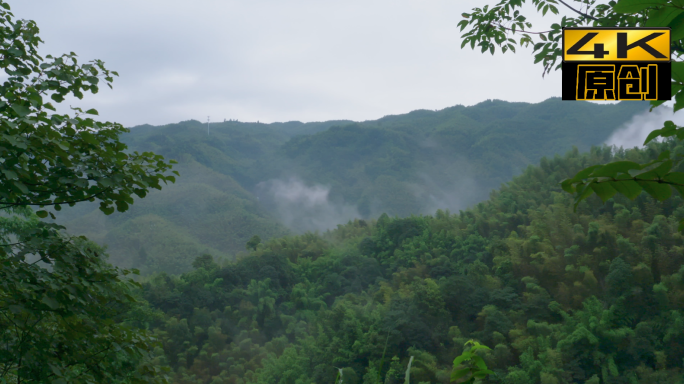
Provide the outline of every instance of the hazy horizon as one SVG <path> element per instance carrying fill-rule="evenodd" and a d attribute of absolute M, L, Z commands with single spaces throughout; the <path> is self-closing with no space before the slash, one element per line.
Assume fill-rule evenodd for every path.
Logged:
<path fill-rule="evenodd" d="M 516 54 L 482 54 L 479 50 L 461 49 L 461 33 L 457 25 L 463 14 L 480 4 L 474 0 L 455 2 L 442 0 L 426 3 L 413 0 L 367 2 L 323 3 L 307 0 L 295 0 L 283 3 L 264 0 L 251 2 L 207 0 L 192 2 L 151 0 L 144 2 L 122 0 L 115 4 L 82 0 L 24 0 L 10 2 L 15 17 L 36 20 L 45 44 L 40 47 L 41 54 L 78 53 L 80 62 L 102 59 L 108 68 L 119 72 L 111 90 L 104 86 L 98 95 L 86 95 L 83 101 L 71 99 L 66 104 L 98 109 L 102 119 L 120 122 L 126 126 L 145 124 L 159 125 L 192 119 L 217 122 L 227 119 L 268 122 L 297 120 L 304 122 L 343 119 L 363 121 L 420 109 L 436 110 L 459 104 L 470 106 L 492 98 L 509 101 L 538 102 L 561 94 L 560 72 L 554 72 L 542 79 L 542 67 L 533 64 L 532 48 L 519 48 Z M 543 28 L 549 22 L 535 23 L 543 18 L 530 17 L 536 28 Z"/>

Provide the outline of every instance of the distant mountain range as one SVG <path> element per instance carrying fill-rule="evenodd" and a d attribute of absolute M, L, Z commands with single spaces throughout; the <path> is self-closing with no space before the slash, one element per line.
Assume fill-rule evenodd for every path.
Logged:
<path fill-rule="evenodd" d="M 535 104 L 491 100 L 470 107 L 456 106 L 437 111 L 420 110 L 366 122 L 336 121 L 309 123 L 292 122 L 267 124 L 230 121 L 207 125 L 194 120 L 161 126 L 138 125 L 121 137 L 131 150 L 155 152 L 180 162 L 176 169 L 182 174 L 176 182 L 134 204 L 128 212 L 105 216 L 97 210 L 97 202 L 59 211 L 58 220 L 73 234 L 82 234 L 107 246 L 112 262 L 122 266 L 139 268 L 142 273 L 157 271 L 176 273 L 188 270 L 195 257 L 203 253 L 230 259 L 245 249 L 245 243 L 255 234 L 265 239 L 308 230 L 325 230 L 356 217 L 365 218 L 376 217 L 384 212 L 392 216 L 431 213 L 438 209 L 459 210 L 488 198 L 489 192 L 543 157 L 564 153 L 575 146 L 582 151 L 601 144 L 621 125 L 648 108 L 648 103 L 626 102 L 610 105 L 563 101 L 556 98 Z"/>

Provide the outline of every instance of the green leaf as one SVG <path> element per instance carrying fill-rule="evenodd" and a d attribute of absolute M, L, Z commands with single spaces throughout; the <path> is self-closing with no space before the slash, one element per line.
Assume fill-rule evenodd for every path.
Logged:
<path fill-rule="evenodd" d="M 463 363 L 464 361 L 469 360 L 472 358 L 472 353 L 468 352 L 463 352 L 463 354 L 455 358 L 455 359 L 453 362 L 453 366 L 455 367 Z"/>
<path fill-rule="evenodd" d="M 671 40 L 674 41 L 684 40 L 684 14 L 680 14 L 674 19 L 670 22 L 669 26 L 671 29 Z"/>
<path fill-rule="evenodd" d="M 674 60 L 671 64 L 672 74 L 672 79 L 673 79 L 679 83 L 680 83 L 684 84 L 684 62 L 674 62 Z"/>
<path fill-rule="evenodd" d="M 635 13 L 640 12 L 647 8 L 659 6 L 666 3 L 668 0 L 619 0 L 616 5 L 613 6 L 613 10 L 618 13 Z"/>
<path fill-rule="evenodd" d="M 662 178 L 671 171 L 673 164 L 673 160 L 664 160 L 661 164 L 654 168 L 646 172 L 642 172 L 634 173 L 634 176 L 645 180 L 649 180 L 655 178 Z"/>
<path fill-rule="evenodd" d="M 581 189 L 579 189 L 576 196 L 575 201 L 574 209 L 576 209 L 580 202 L 593 194 L 593 190 L 590 186 L 590 184 L 588 185 L 583 185 Z"/>
<path fill-rule="evenodd" d="M 11 105 L 11 109 L 15 111 L 19 117 L 24 117 L 31 113 L 30 109 L 24 106 L 16 104 L 12 104 L 14 105 Z"/>
<path fill-rule="evenodd" d="M 635 162 L 629 161 L 617 161 L 605 165 L 599 168 L 597 168 L 591 173 L 590 177 L 616 177 L 620 173 L 629 173 L 630 170 L 637 169 L 641 169 L 641 165 Z"/>
<path fill-rule="evenodd" d="M 658 137 L 669 137 L 674 135 L 677 131 L 677 126 L 671 121 L 666 121 L 664 126 L 660 129 L 656 129 L 649 133 L 644 142 L 644 146 L 649 143 Z"/>
<path fill-rule="evenodd" d="M 561 188 L 565 191 L 569 193 L 575 193 L 575 189 L 573 185 L 572 179 L 566 179 L 561 182 Z"/>
<path fill-rule="evenodd" d="M 59 303 L 55 300 L 49 297 L 45 296 L 41 301 L 47 305 L 52 309 L 54 310 L 59 308 Z"/>
<path fill-rule="evenodd" d="M 684 10 L 676 8 L 670 7 L 662 7 L 662 8 L 649 11 L 648 19 L 645 25 L 647 27 L 660 27 L 669 25 L 674 19 L 684 12 Z"/>
<path fill-rule="evenodd" d="M 471 347 L 469 352 L 474 352 L 478 350 L 490 350 L 492 349 L 484 345 L 478 344 L 480 343 L 475 342 L 475 343 L 476 344 Z"/>
<path fill-rule="evenodd" d="M 660 183 L 652 181 L 637 181 L 643 188 L 646 192 L 654 198 L 660 201 L 664 201 L 670 197 L 672 193 L 671 187 L 667 184 Z"/>
<path fill-rule="evenodd" d="M 671 97 L 675 97 L 677 93 L 681 91 L 684 86 L 684 85 L 676 82 L 671 82 Z M 655 100 L 650 102 L 651 107 L 650 110 L 651 111 L 656 107 L 661 105 L 667 101 L 668 100 Z"/>
<path fill-rule="evenodd" d="M 684 173 L 682 172 L 672 172 L 663 176 L 663 180 L 669 182 L 678 184 L 682 186 L 684 186 Z"/>
<path fill-rule="evenodd" d="M 27 194 L 29 193 L 29 191 L 26 185 L 23 183 L 19 181 L 13 181 L 13 184 L 18 188 L 19 188 L 22 193 Z"/>
<path fill-rule="evenodd" d="M 680 196 L 683 196 L 684 198 L 684 187 L 677 185 L 671 185 L 671 187 L 675 189 L 678 193 L 679 191 Z"/>
<path fill-rule="evenodd" d="M 617 193 L 616 189 L 611 186 L 609 182 L 597 183 L 594 182 L 589 184 L 592 190 L 601 198 L 603 202 L 605 202 L 612 197 Z"/>
<path fill-rule="evenodd" d="M 684 92 L 682 92 L 680 91 L 675 97 L 675 103 L 673 108 L 674 112 L 676 112 L 684 108 Z"/>
<path fill-rule="evenodd" d="M 644 145 L 659 137 L 665 138 L 670 137 L 676 134 L 677 129 L 676 127 L 672 128 L 666 126 L 666 127 L 652 131 L 647 137 L 644 143 Z"/>
<path fill-rule="evenodd" d="M 85 112 L 87 114 L 95 115 L 99 115 L 98 111 L 95 109 L 90 109 Z"/>
<path fill-rule="evenodd" d="M 84 131 L 80 133 L 82 139 L 88 143 L 93 145 L 97 145 L 99 144 L 97 139 L 96 138 L 93 134 L 89 132 Z"/>
<path fill-rule="evenodd" d="M 0 171 L 4 174 L 7 179 L 12 180 L 16 180 L 18 179 L 18 175 L 15 171 L 8 169 L 1 169 Z"/>
<path fill-rule="evenodd" d="M 114 213 L 115 209 L 114 207 L 110 206 L 104 202 L 101 202 L 100 205 L 100 210 L 107 215 Z"/>
<path fill-rule="evenodd" d="M 625 196 L 631 200 L 636 199 L 642 191 L 642 187 L 634 180 L 625 180 L 623 181 L 616 181 L 610 182 L 610 185 L 619 193 Z"/>
<path fill-rule="evenodd" d="M 474 356 L 473 359 L 473 361 L 478 368 L 482 370 L 486 370 L 487 368 L 486 364 L 482 358 L 478 356 Z"/>
<path fill-rule="evenodd" d="M 127 202 L 118 200 L 114 203 L 116 204 L 117 211 L 122 212 L 123 212 L 127 211 L 129 206 Z"/>
<path fill-rule="evenodd" d="M 38 216 L 40 218 L 46 218 L 48 216 L 48 212 L 44 210 L 40 210 L 35 212 L 36 216 Z"/>
<path fill-rule="evenodd" d="M 461 378 L 470 373 L 470 368 L 466 368 L 462 369 L 453 371 L 451 377 L 451 381 L 455 381 Z"/>
<path fill-rule="evenodd" d="M 596 169 L 603 167 L 603 165 L 595 165 L 586 168 L 578 172 L 571 180 L 573 182 L 581 181 L 585 179 L 591 175 Z"/>
<path fill-rule="evenodd" d="M 476 378 L 482 379 L 486 377 L 486 376 L 494 373 L 493 371 L 489 370 L 483 370 L 475 372 L 474 372 L 473 376 Z"/>

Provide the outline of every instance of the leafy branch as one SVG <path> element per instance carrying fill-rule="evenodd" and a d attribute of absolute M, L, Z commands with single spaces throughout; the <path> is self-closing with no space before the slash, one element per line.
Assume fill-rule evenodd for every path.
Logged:
<path fill-rule="evenodd" d="M 663 201 L 671 197 L 673 188 L 684 197 L 684 172 L 675 171 L 682 161 L 682 155 L 672 156 L 671 152 L 667 150 L 660 153 L 658 159 L 642 164 L 630 161 L 619 161 L 601 165 L 591 166 L 577 173 L 574 177 L 561 181 L 561 187 L 567 192 L 575 194 L 575 210 L 581 201 L 595 193 L 605 202 L 618 193 L 632 200 L 636 199 L 643 191 L 659 201 Z M 675 136 L 680 140 L 684 139 L 684 127 L 678 127 L 671 121 L 666 121 L 664 128 L 651 132 L 645 141 L 644 146 L 659 137 L 671 137 Z M 680 222 L 679 229 L 684 231 L 684 219 Z"/>
<path fill-rule="evenodd" d="M 483 379 L 494 372 L 488 369 L 487 365 L 482 358 L 476 354 L 477 351 L 482 350 L 491 350 L 490 348 L 473 340 L 470 340 L 465 343 L 465 347 L 470 346 L 470 350 L 465 351 L 453 361 L 453 370 L 451 376 L 451 382 L 461 380 L 460 383 L 465 384 L 474 384 L 476 379 Z"/>

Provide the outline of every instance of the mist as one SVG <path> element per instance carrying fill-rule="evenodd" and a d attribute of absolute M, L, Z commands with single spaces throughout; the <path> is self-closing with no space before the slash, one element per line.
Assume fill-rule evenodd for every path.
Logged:
<path fill-rule="evenodd" d="M 672 108 L 663 106 L 654 109 L 651 113 L 647 111 L 636 115 L 628 122 L 621 127 L 617 128 L 613 134 L 604 142 L 609 145 L 626 148 L 643 147 L 643 143 L 651 131 L 662 128 L 665 121 L 671 120 L 678 125 L 684 125 L 684 113 L 675 114 Z"/>
<path fill-rule="evenodd" d="M 342 224 L 361 216 L 355 206 L 349 204 L 332 202 L 329 197 L 330 187 L 317 184 L 308 187 L 300 178 L 293 177 L 286 180 L 274 179 L 257 184 L 257 194 L 264 205 L 270 208 L 286 226 L 297 232 L 316 231 L 323 231 L 336 228 L 338 224 Z"/>
<path fill-rule="evenodd" d="M 479 182 L 467 172 L 463 171 L 462 173 L 454 173 L 445 178 L 438 181 L 428 173 L 421 173 L 417 176 L 422 182 L 409 185 L 411 190 L 420 204 L 420 212 L 416 212 L 423 214 L 434 215 L 437 210 L 448 210 L 452 213 L 467 209 L 473 205 L 488 199 L 492 186 L 486 186 Z"/>
<path fill-rule="evenodd" d="M 410 187 L 413 193 L 420 203 L 420 213 L 434 215 L 437 210 L 448 210 L 453 213 L 466 209 L 480 202 L 487 200 L 491 191 L 499 185 L 490 181 L 486 181 L 478 174 L 473 165 L 466 157 L 453 154 L 451 149 L 444 146 L 433 138 L 429 138 L 420 143 L 421 147 L 429 149 L 429 166 L 422 166 L 416 173 L 416 177 L 420 182 L 411 184 Z"/>

